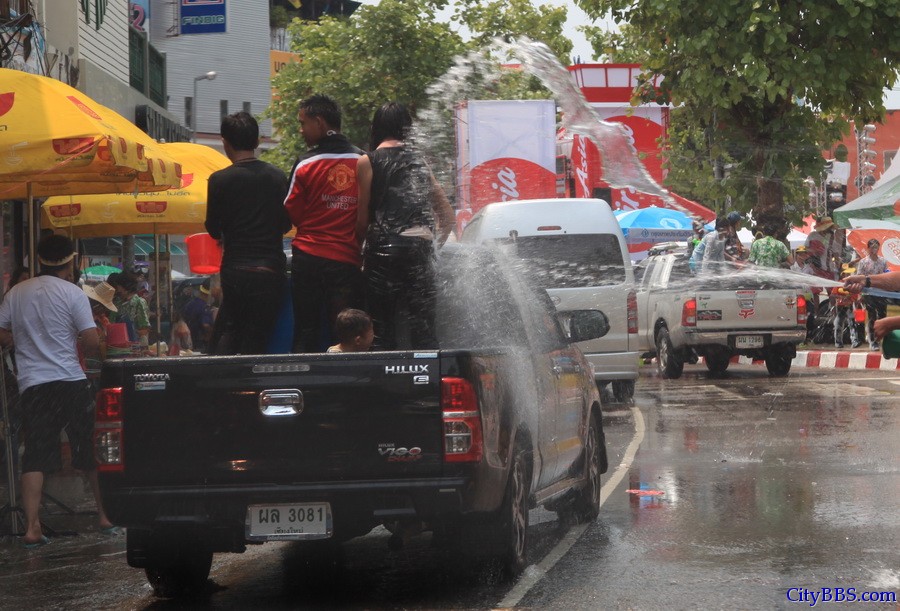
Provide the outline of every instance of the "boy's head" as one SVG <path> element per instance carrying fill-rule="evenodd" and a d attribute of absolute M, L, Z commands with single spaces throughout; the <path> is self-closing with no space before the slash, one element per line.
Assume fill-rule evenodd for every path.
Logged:
<path fill-rule="evenodd" d="M 224 143 L 230 147 L 233 151 L 253 151 L 259 146 L 259 128 L 258 123 L 252 115 L 246 112 L 241 111 L 224 117 L 221 122 L 220 133 Z"/>
<path fill-rule="evenodd" d="M 348 308 L 343 310 L 338 314 L 335 324 L 335 334 L 344 351 L 365 351 L 369 350 L 374 340 L 374 332 L 371 318 L 363 310 Z"/>
<path fill-rule="evenodd" d="M 320 140 L 331 133 L 335 133 L 341 130 L 342 117 L 340 107 L 334 99 L 322 94 L 316 94 L 301 101 L 298 110 L 298 118 L 301 136 L 309 147 L 316 146 Z"/>

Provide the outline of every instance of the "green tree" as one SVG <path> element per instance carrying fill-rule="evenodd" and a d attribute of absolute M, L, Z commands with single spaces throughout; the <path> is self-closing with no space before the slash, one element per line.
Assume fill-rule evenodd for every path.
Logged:
<path fill-rule="evenodd" d="M 884 117 L 883 89 L 896 83 L 900 64 L 900 38 L 894 31 L 900 8 L 898 1 L 842 0 L 812 3 L 797 0 L 575 0 L 591 17 L 598 18 L 610 11 L 616 23 L 628 23 L 638 35 L 622 38 L 639 45 L 646 74 L 636 96 L 637 101 L 682 104 L 696 133 L 684 135 L 685 145 L 690 141 L 696 150 L 706 146 L 710 161 L 694 156 L 694 165 L 732 163 L 731 188 L 738 200 L 745 196 L 753 202 L 757 221 L 782 221 L 786 214 L 796 217 L 804 199 L 799 181 L 807 175 L 818 175 L 823 165 L 818 152 L 835 142 L 846 125 L 842 117 L 871 121 Z M 658 75 L 664 78 L 658 91 L 649 86 L 650 78 Z M 691 164 L 692 156 L 674 157 L 671 164 Z"/>
<path fill-rule="evenodd" d="M 467 27 L 472 34 L 470 48 L 478 49 L 489 45 L 494 37 L 514 37 L 525 36 L 544 43 L 560 58 L 568 58 L 574 45 L 562 32 L 567 16 L 567 8 L 548 5 L 533 5 L 530 0 L 461 0 L 457 4 L 454 20 Z"/>
<path fill-rule="evenodd" d="M 463 51 L 464 43 L 448 24 L 438 22 L 434 12 L 441 4 L 425 0 L 382 0 L 378 5 L 363 5 L 350 17 L 324 17 L 317 22 L 294 21 L 289 27 L 293 42 L 292 51 L 300 54 L 301 62 L 285 66 L 272 83 L 277 93 L 265 116 L 271 117 L 281 143 L 266 155 L 267 160 L 287 169 L 306 147 L 299 135 L 296 106 L 300 100 L 314 93 L 322 93 L 333 97 L 341 104 L 343 113 L 342 131 L 356 144 L 363 146 L 367 143 L 370 123 L 374 110 L 386 101 L 397 100 L 415 108 L 424 101 L 427 86 L 451 66 L 453 57 Z"/>

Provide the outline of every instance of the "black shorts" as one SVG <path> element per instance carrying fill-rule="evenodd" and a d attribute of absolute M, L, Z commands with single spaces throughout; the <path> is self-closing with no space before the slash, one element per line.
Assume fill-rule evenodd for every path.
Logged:
<path fill-rule="evenodd" d="M 41 472 L 46 473 L 58 471 L 62 465 L 60 447 L 60 431 L 65 429 L 70 444 L 72 456 L 72 467 L 86 472 L 97 468 L 93 447 L 93 432 L 95 416 L 95 406 L 88 380 L 50 382 L 30 387 L 23 392 L 21 396 L 25 449 L 22 461 L 22 473 Z"/>

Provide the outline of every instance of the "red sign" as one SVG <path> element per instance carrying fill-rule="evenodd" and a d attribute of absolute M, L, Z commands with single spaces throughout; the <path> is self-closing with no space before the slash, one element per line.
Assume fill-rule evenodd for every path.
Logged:
<path fill-rule="evenodd" d="M 164 213 L 167 208 L 167 201 L 138 201 L 134 204 L 139 213 L 154 214 Z"/>
<path fill-rule="evenodd" d="M 521 159 L 508 157 L 489 160 L 471 170 L 471 198 L 470 202 L 472 213 L 476 212 L 486 205 L 495 202 L 554 197 L 556 188 L 555 184 L 556 178 L 554 173 L 535 163 Z"/>
<path fill-rule="evenodd" d="M 84 138 L 71 138 L 53 139 L 51 144 L 56 153 L 62 155 L 74 155 L 83 153 L 90 150 L 94 143 L 94 139 L 90 137 Z"/>
<path fill-rule="evenodd" d="M 99 120 L 103 120 L 100 116 L 75 96 L 66 96 L 70 101 L 83 112 L 89 116 L 93 118 Z"/>
<path fill-rule="evenodd" d="M 65 204 L 61 205 L 49 206 L 49 214 L 55 218 L 65 218 L 79 215 L 81 211 L 81 204 Z"/>
<path fill-rule="evenodd" d="M 11 109 L 14 104 L 15 99 L 15 93 L 13 92 L 8 93 L 0 94 L 0 116 L 4 115 Z"/>

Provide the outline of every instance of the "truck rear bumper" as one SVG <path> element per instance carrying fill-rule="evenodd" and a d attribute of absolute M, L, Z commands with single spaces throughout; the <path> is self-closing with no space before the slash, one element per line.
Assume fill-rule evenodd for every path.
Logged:
<path fill-rule="evenodd" d="M 778 330 L 765 329 L 753 330 L 745 329 L 706 331 L 694 330 L 685 330 L 683 334 L 683 345 L 693 347 L 709 345 L 727 347 L 737 354 L 743 350 L 735 345 L 735 337 L 740 336 L 763 336 L 764 348 L 776 344 L 798 344 L 804 341 L 806 334 L 805 326 L 790 329 Z M 759 348 L 747 348 L 748 352 Z M 671 338 L 676 342 L 676 338 Z"/>
<path fill-rule="evenodd" d="M 111 520 L 118 525 L 138 529 L 149 529 L 175 527 L 236 531 L 243 531 L 248 505 L 275 503 L 329 502 L 333 516 L 335 537 L 345 539 L 364 534 L 377 524 L 387 521 L 409 519 L 427 520 L 464 513 L 464 495 L 469 479 L 462 476 L 409 481 L 347 482 L 328 483 L 213 486 L 122 487 L 114 489 L 101 485 L 104 506 Z"/>

